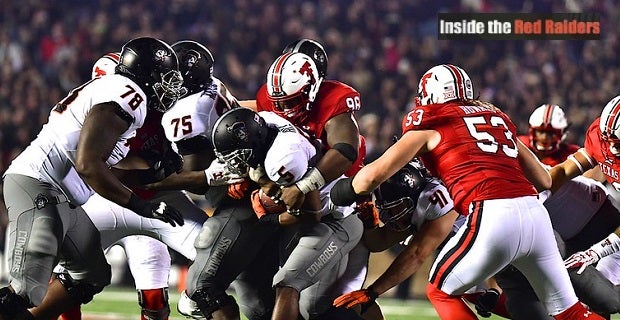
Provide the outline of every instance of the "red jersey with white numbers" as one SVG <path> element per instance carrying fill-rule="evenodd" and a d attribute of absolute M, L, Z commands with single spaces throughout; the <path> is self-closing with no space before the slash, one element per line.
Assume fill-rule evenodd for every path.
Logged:
<path fill-rule="evenodd" d="M 297 116 L 287 119 L 297 126 L 308 132 L 313 137 L 320 140 L 327 150 L 328 148 L 324 130 L 325 125 L 331 118 L 344 113 L 353 113 L 361 108 L 361 103 L 360 94 L 353 88 L 341 82 L 333 80 L 326 80 L 321 83 L 320 88 L 310 111 L 304 111 L 303 117 Z M 268 97 L 266 83 L 256 93 L 256 101 L 257 111 L 278 111 Z M 364 138 L 360 137 L 360 146 L 357 159 L 346 173 L 347 177 L 353 175 L 362 167 L 366 151 Z"/>
<path fill-rule="evenodd" d="M 557 150 L 551 154 L 545 155 L 539 159 L 542 163 L 550 166 L 554 166 L 563 162 L 567 159 L 568 156 L 578 151 L 581 147 L 574 144 L 560 143 Z M 531 136 L 527 135 L 522 135 L 518 137 L 530 150 L 535 151 L 531 140 Z"/>
<path fill-rule="evenodd" d="M 516 127 L 504 112 L 490 105 L 462 105 L 453 103 L 417 106 L 403 118 L 403 134 L 411 130 L 435 130 L 441 134 L 441 141 L 433 150 L 420 156 L 429 171 L 445 183 L 455 203 L 455 208 L 463 215 L 469 214 L 469 204 L 473 201 L 512 198 L 538 194 L 533 186 L 524 175 L 517 158 L 518 152 L 516 141 Z"/>
<path fill-rule="evenodd" d="M 597 161 L 601 170 L 605 175 L 608 182 L 618 191 L 620 191 L 620 159 L 609 152 L 610 145 L 608 142 L 602 139 L 599 126 L 600 122 L 600 118 L 597 118 L 590 126 L 587 131 L 584 146 L 587 153 Z"/>

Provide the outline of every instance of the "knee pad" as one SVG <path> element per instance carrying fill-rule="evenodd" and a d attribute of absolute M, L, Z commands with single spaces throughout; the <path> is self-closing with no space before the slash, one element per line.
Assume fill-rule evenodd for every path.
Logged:
<path fill-rule="evenodd" d="M 30 306 L 26 299 L 16 294 L 8 287 L 0 288 L 0 314 L 3 319 L 28 320 L 34 320 L 34 318 L 28 310 Z"/>
<path fill-rule="evenodd" d="M 197 290 L 190 298 L 196 302 L 199 308 L 203 314 L 207 319 L 212 319 L 211 314 L 217 310 L 225 306 L 232 305 L 237 306 L 235 299 L 231 296 L 225 293 L 224 291 L 216 293 L 214 292 L 209 292 L 205 290 Z"/>
<path fill-rule="evenodd" d="M 89 302 L 93 299 L 94 295 L 102 291 L 104 287 L 90 284 L 75 280 L 68 274 L 62 273 L 64 274 L 58 274 L 57 278 L 67 291 L 68 295 L 75 301 L 81 304 L 85 304 Z"/>
<path fill-rule="evenodd" d="M 160 289 L 138 290 L 138 302 L 142 309 L 142 319 L 151 320 L 167 320 L 170 314 L 170 310 L 168 300 L 168 288 L 158 288 Z"/>

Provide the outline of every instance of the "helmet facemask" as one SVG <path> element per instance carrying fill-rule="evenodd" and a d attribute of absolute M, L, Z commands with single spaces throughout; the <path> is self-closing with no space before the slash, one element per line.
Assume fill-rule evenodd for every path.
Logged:
<path fill-rule="evenodd" d="M 225 163 L 228 169 L 231 173 L 239 175 L 245 175 L 248 171 L 249 167 L 253 167 L 250 164 L 252 158 L 253 150 L 251 149 L 237 149 L 225 154 L 216 151 L 216 156 L 221 162 Z"/>
<path fill-rule="evenodd" d="M 389 202 L 376 201 L 376 206 L 379 213 L 379 219 L 389 228 L 397 232 L 404 231 L 410 228 L 412 224 L 411 220 L 414 209 L 415 211 L 416 203 L 409 197 L 405 197 Z"/>
<path fill-rule="evenodd" d="M 154 108 L 159 111 L 164 112 L 169 109 L 181 98 L 187 94 L 187 89 L 182 86 L 183 80 L 181 73 L 176 70 L 171 70 L 166 73 L 161 75 L 161 82 L 153 83 L 153 90 L 158 102 Z"/>

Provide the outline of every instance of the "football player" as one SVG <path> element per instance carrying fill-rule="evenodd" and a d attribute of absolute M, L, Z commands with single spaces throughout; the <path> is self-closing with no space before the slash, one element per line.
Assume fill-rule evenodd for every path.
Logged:
<path fill-rule="evenodd" d="M 367 195 L 415 157 L 419 155 L 430 172 L 445 183 L 455 204 L 456 211 L 467 216 L 466 224 L 445 245 L 434 262 L 427 287 L 427 295 L 442 319 L 476 319 L 477 317 L 461 298 L 468 289 L 492 276 L 509 264 L 513 264 L 526 275 L 550 314 L 557 319 L 603 319 L 597 315 L 589 313 L 578 300 L 574 292 L 554 239 L 553 232 L 547 211 L 537 198 L 537 190 L 547 189 L 552 184 L 549 174 L 527 147 L 517 139 L 515 126 L 507 115 L 490 103 L 474 99 L 473 86 L 469 77 L 463 69 L 448 63 L 431 68 L 420 79 L 415 106 L 403 119 L 403 136 L 379 158 L 361 169 L 353 178 L 340 180 L 332 190 L 332 202 L 342 205 L 353 203 L 359 195 Z M 356 301 L 368 300 L 386 291 L 410 275 L 394 269 L 389 279 L 362 292 L 366 296 Z"/>
<path fill-rule="evenodd" d="M 239 319 L 241 310 L 249 319 L 270 319 L 274 296 L 269 279 L 277 267 L 277 258 L 270 241 L 276 242 L 277 238 L 272 226 L 259 224 L 251 206 L 247 183 L 242 183 L 246 174 L 241 175 L 229 171 L 224 163 L 217 160 L 211 142 L 211 131 L 216 120 L 227 110 L 238 107 L 237 100 L 220 80 L 213 76 L 213 56 L 207 48 L 195 41 L 185 40 L 171 45 L 179 57 L 180 66 L 189 94 L 162 116 L 162 123 L 167 138 L 175 144 L 184 160 L 184 170 L 146 187 L 152 190 L 188 190 L 205 196 L 215 210 L 212 217 L 203 224 L 194 243 L 196 258 L 188 270 L 187 291 L 183 293 L 183 303 L 179 303 L 179 312 L 189 317 L 221 319 Z M 226 292 L 235 279 L 236 300 Z M 192 312 L 191 303 L 196 303 L 200 310 L 198 314 Z"/>
<path fill-rule="evenodd" d="M 96 194 L 82 206 L 100 232 L 102 247 L 106 249 L 116 244 L 121 245 L 125 252 L 138 294 L 138 301 L 142 310 L 141 320 L 166 320 L 170 312 L 168 300 L 168 278 L 170 267 L 170 257 L 167 245 L 156 239 L 161 239 L 191 261 L 196 257 L 193 242 L 207 217 L 202 210 L 195 205 L 183 191 L 171 191 L 159 192 L 147 191 L 137 186 L 131 189 L 146 199 L 165 201 L 181 211 L 185 221 L 184 226 L 175 228 L 163 223 L 152 223 L 144 219 L 140 219 L 132 212 Z M 137 157 L 148 163 L 144 166 L 148 168 L 155 166 L 163 167 L 171 164 L 170 173 L 178 170 L 182 162 L 166 138 L 161 122 L 162 112 L 149 112 L 143 126 L 136 131 L 136 136 L 130 139 L 128 157 Z M 121 55 L 113 53 L 109 53 L 98 59 L 93 67 L 92 79 L 113 73 Z M 78 304 L 75 309 L 62 315 L 62 320 L 81 320 Z M 126 236 L 126 234 L 146 233 L 150 236 Z M 188 79 L 184 87 L 192 83 L 192 79 Z M 170 160 L 168 165 L 166 158 Z"/>
<path fill-rule="evenodd" d="M 540 197 L 549 213 L 553 227 L 560 239 L 556 238 L 562 256 L 569 255 L 577 251 L 585 249 L 612 231 L 620 222 L 620 215 L 608 197 L 606 188 L 601 183 L 585 177 L 578 176 L 569 181 L 552 194 L 545 190 Z M 581 147 L 563 142 L 568 124 L 565 114 L 560 105 L 544 104 L 534 110 L 529 119 L 529 136 L 519 136 L 520 140 L 532 150 L 543 164 L 550 166 L 556 165 L 566 160 L 569 156 Z M 508 267 L 494 277 L 507 295 L 507 307 L 513 319 L 549 319 L 546 311 L 536 297 L 526 278 L 515 267 Z M 594 269 L 590 268 L 581 276 L 573 269 L 568 272 L 578 297 L 592 309 L 600 314 L 609 314 L 616 313 L 620 307 L 620 297 L 610 283 Z M 597 167 L 589 171 L 598 171 Z"/>
<path fill-rule="evenodd" d="M 127 142 L 144 123 L 147 114 L 154 110 L 162 112 L 171 107 L 182 93 L 182 78 L 179 71 L 176 54 L 168 44 L 155 38 L 143 37 L 130 40 L 122 48 L 120 61 L 116 68 L 116 74 L 91 80 L 73 90 L 52 109 L 49 119 L 37 137 L 12 163 L 4 175 L 4 194 L 9 216 L 9 253 L 10 285 L 0 289 L 0 319 L 54 319 L 75 303 L 87 303 L 110 282 L 110 269 L 102 250 L 98 231 L 85 213 L 81 206 L 95 193 L 146 218 L 161 220 L 174 226 L 183 224 L 182 216 L 176 209 L 165 202 L 150 202 L 139 197 L 123 184 L 110 169 L 128 154 Z M 49 283 L 53 268 L 58 261 L 68 272 Z"/>
<path fill-rule="evenodd" d="M 253 207 L 262 224 L 271 225 L 281 229 L 280 250 L 282 265 L 273 278 L 273 285 L 276 290 L 276 299 L 272 319 L 297 319 L 299 314 L 305 319 L 324 319 L 323 314 L 329 310 L 334 296 L 330 288 L 343 273 L 346 267 L 348 253 L 355 247 L 361 237 L 363 229 L 362 223 L 353 213 L 353 206 L 335 207 L 329 199 L 329 191 L 335 182 L 330 183 L 308 192 L 300 210 L 283 207 L 284 212 L 268 212 L 259 196 L 263 192 L 277 199 L 282 187 L 296 183 L 312 172 L 313 166 L 321 156 L 321 145 L 285 119 L 271 112 L 255 112 L 246 108 L 236 108 L 219 117 L 213 129 L 213 141 L 217 156 L 231 167 L 231 171 L 245 172 L 250 168 L 250 177 L 260 185 L 262 189 L 252 192 Z"/>

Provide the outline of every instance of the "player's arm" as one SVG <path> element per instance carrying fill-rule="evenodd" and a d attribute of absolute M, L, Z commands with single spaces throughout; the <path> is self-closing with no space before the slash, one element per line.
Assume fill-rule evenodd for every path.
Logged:
<path fill-rule="evenodd" d="M 380 227 L 371 229 L 365 229 L 363 235 L 362 240 L 364 244 L 370 252 L 381 252 L 390 248 L 400 242 L 404 241 L 407 237 L 411 235 L 410 230 L 396 231 L 384 225 Z"/>
<path fill-rule="evenodd" d="M 146 189 L 155 190 L 186 190 L 198 194 L 202 194 L 206 193 L 209 187 L 209 183 L 206 171 L 215 158 L 215 155 L 212 149 L 204 149 L 197 153 L 187 154 L 183 155 L 183 170 L 179 173 L 174 173 L 162 180 L 151 184 L 145 185 Z"/>
<path fill-rule="evenodd" d="M 583 147 L 576 152 L 568 157 L 565 161 L 551 168 L 550 173 L 552 180 L 552 185 L 550 191 L 555 192 L 566 182 L 577 176 L 582 174 L 588 170 L 594 168 L 597 164 L 595 160 Z"/>
<path fill-rule="evenodd" d="M 415 273 L 432 253 L 434 252 L 450 233 L 458 214 L 455 210 L 452 210 L 438 219 L 425 221 L 420 228 L 419 232 L 414 236 L 412 240 L 398 256 L 383 274 L 370 286 L 374 292 L 379 295 L 405 280 Z"/>
<path fill-rule="evenodd" d="M 331 182 L 345 173 L 357 158 L 359 145 L 359 130 L 355 122 L 351 113 L 343 113 L 332 118 L 326 123 L 325 128 L 327 143 L 330 148 L 321 158 L 314 168 L 310 170 L 306 176 L 292 186 L 283 189 L 281 199 L 291 208 L 299 208 L 304 199 L 304 195 L 311 191 L 319 189 L 326 184 Z"/>
<path fill-rule="evenodd" d="M 86 117 L 81 131 L 77 147 L 75 166 L 76 170 L 89 186 L 103 197 L 121 205 L 126 205 L 129 201 L 132 192 L 112 173 L 106 162 L 113 150 L 120 136 L 128 129 L 130 124 L 119 105 L 115 103 L 104 103 L 93 106 Z"/>
<path fill-rule="evenodd" d="M 518 159 L 525 175 L 527 178 L 534 186 L 538 192 L 549 189 L 551 186 L 551 178 L 548 171 L 534 154 L 521 140 L 517 140 L 518 152 Z"/>
<path fill-rule="evenodd" d="M 256 100 L 240 100 L 238 102 L 240 106 L 248 108 L 254 111 L 258 111 L 257 110 Z"/>

